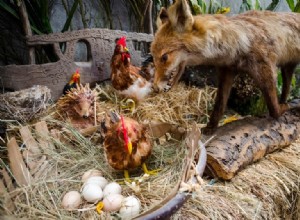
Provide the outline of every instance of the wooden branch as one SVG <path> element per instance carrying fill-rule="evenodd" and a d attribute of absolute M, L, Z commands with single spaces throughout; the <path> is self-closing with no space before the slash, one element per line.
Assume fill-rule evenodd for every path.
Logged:
<path fill-rule="evenodd" d="M 153 35 L 154 34 L 153 25 L 152 14 L 153 4 L 153 0 L 149 0 L 148 13 L 148 21 L 149 19 L 148 23 L 149 21 L 148 27 L 149 25 L 149 31 L 148 33 Z"/>
<path fill-rule="evenodd" d="M 214 176 L 227 180 L 233 178 L 237 173 L 239 171 L 248 165 L 262 158 L 267 154 L 290 145 L 294 141 L 299 137 L 300 131 L 300 112 L 298 108 L 287 112 L 277 120 L 270 117 L 259 118 L 257 117 L 250 117 L 227 124 L 219 128 L 215 134 L 216 136 L 207 146 L 208 159 L 207 164 L 207 173 Z"/>
<path fill-rule="evenodd" d="M 19 11 L 20 13 L 21 20 L 23 24 L 23 27 L 25 35 L 28 37 L 32 36 L 32 33 L 30 23 L 29 21 L 27 12 L 26 7 L 24 1 L 20 1 Z M 34 47 L 29 46 L 29 64 L 35 64 L 35 52 Z"/>

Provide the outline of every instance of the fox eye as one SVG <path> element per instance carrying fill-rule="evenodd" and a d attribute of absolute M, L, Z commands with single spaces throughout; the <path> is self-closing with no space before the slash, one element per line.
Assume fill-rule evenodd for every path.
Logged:
<path fill-rule="evenodd" d="M 166 62 L 168 59 L 168 54 L 163 54 L 161 58 L 161 62 Z"/>

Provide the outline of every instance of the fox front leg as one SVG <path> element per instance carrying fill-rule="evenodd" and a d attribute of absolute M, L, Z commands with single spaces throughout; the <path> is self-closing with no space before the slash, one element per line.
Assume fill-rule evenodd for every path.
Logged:
<path fill-rule="evenodd" d="M 222 116 L 226 108 L 227 103 L 233 83 L 235 76 L 235 72 L 230 68 L 224 67 L 218 69 L 218 88 L 217 95 L 215 101 L 214 108 L 210 116 L 209 122 L 208 122 L 207 126 L 203 129 L 203 133 L 207 135 L 214 133 L 218 125 L 218 123 Z"/>

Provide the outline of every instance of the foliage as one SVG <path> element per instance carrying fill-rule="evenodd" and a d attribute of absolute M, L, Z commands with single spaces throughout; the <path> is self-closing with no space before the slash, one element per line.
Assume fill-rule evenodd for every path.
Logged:
<path fill-rule="evenodd" d="M 132 18 L 133 23 L 136 23 L 136 28 L 132 28 L 136 30 L 134 31 L 147 33 L 152 32 L 149 30 L 153 27 L 149 27 L 150 23 L 155 23 L 155 20 L 159 12 L 162 7 L 167 7 L 170 5 L 170 1 L 166 0 L 126 0 L 122 0 L 124 4 L 128 9 L 128 14 L 130 18 Z M 149 17 L 148 13 L 147 12 L 151 3 L 151 1 L 152 1 L 153 5 L 151 13 L 153 14 L 153 17 Z M 152 21 L 148 23 L 147 24 L 147 19 L 152 19 Z"/>
<path fill-rule="evenodd" d="M 53 32 L 50 22 L 49 10 L 50 12 L 51 7 L 49 6 L 53 4 L 53 0 L 24 0 L 23 2 L 25 3 L 28 16 L 32 30 L 37 34 L 48 34 Z M 71 21 L 77 8 L 79 1 L 80 0 L 74 0 L 74 2 L 70 11 L 68 12 L 67 19 L 61 32 L 67 31 L 70 27 Z M 15 15 L 19 18 L 18 13 L 18 7 L 20 6 L 19 2 L 15 0 L 14 4 L 6 5 L 5 10 L 13 11 Z"/>
<path fill-rule="evenodd" d="M 113 25 L 112 12 L 111 6 L 112 2 L 112 0 L 98 0 L 99 4 L 101 5 L 104 10 L 105 14 L 105 19 L 106 19 L 105 23 L 106 23 L 108 28 L 113 29 Z"/>
<path fill-rule="evenodd" d="M 254 4 L 252 0 L 243 0 L 241 5 L 240 8 L 239 12 L 241 13 L 250 10 L 263 10 L 260 0 L 255 0 Z M 274 11 L 277 7 L 279 3 L 282 0 L 272 0 L 272 1 L 265 9 L 265 10 L 269 10 Z"/>
<path fill-rule="evenodd" d="M 299 78 L 300 70 L 300 66 L 295 70 L 295 74 L 293 76 L 291 84 L 291 90 L 289 99 L 292 100 L 300 97 L 300 79 L 296 79 Z M 282 74 L 281 76 L 280 71 L 278 71 L 277 86 L 277 90 L 278 94 L 280 94 L 282 89 L 283 82 L 282 79 Z"/>
<path fill-rule="evenodd" d="M 286 0 L 287 3 L 291 11 L 294 12 L 300 13 L 300 0 L 297 0 L 296 5 L 294 1 L 295 0 Z"/>
<path fill-rule="evenodd" d="M 231 8 L 227 7 L 223 7 L 223 2 L 222 0 L 220 4 L 218 1 L 213 0 L 209 0 L 208 6 L 207 3 L 203 0 L 191 0 L 189 1 L 191 6 L 192 12 L 194 15 L 201 14 L 224 14 L 229 12 Z"/>
<path fill-rule="evenodd" d="M 48 34 L 53 32 L 50 22 L 50 17 L 49 13 L 54 0 L 24 0 L 22 1 L 16 0 L 12 1 L 0 1 L 0 9 L 6 12 L 12 16 L 16 19 L 18 19 L 21 24 L 22 22 L 21 15 L 19 15 L 20 5 L 24 2 L 26 9 L 30 26 L 34 34 Z M 52 62 L 57 60 L 57 56 L 55 54 L 51 45 L 47 45 L 43 47 L 37 47 L 35 51 L 36 53 L 37 63 Z M 71 24 L 72 19 L 77 8 L 79 0 L 74 0 L 74 2 L 71 9 L 68 13 L 66 21 L 61 32 L 67 31 Z"/>

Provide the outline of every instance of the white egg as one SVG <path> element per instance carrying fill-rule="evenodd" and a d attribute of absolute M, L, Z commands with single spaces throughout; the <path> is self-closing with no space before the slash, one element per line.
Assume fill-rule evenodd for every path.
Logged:
<path fill-rule="evenodd" d="M 86 184 L 93 183 L 99 185 L 101 188 L 102 189 L 106 188 L 105 187 L 108 183 L 108 182 L 104 177 L 100 176 L 95 176 L 88 178 L 85 183 Z"/>
<path fill-rule="evenodd" d="M 94 176 L 102 176 L 102 172 L 98 170 L 94 169 L 92 169 L 87 171 L 83 174 L 82 178 L 82 182 L 86 182 L 87 179 Z"/>
<path fill-rule="evenodd" d="M 77 191 L 69 191 L 69 192 L 65 194 L 62 200 L 62 205 L 65 209 L 70 210 L 77 209 L 80 205 L 82 201 L 80 193 Z"/>
<path fill-rule="evenodd" d="M 103 192 L 101 188 L 98 184 L 92 183 L 86 183 L 83 187 L 82 191 L 82 195 L 87 202 L 89 202 L 93 203 L 98 201 L 102 199 L 103 197 Z"/>
<path fill-rule="evenodd" d="M 119 184 L 115 182 L 110 182 L 112 183 L 107 184 L 104 189 L 103 191 L 104 197 L 105 197 L 111 194 L 121 194 L 122 189 L 120 185 Z"/>
<path fill-rule="evenodd" d="M 118 194 L 111 194 L 107 196 L 103 199 L 104 208 L 103 206 L 103 209 L 105 211 L 117 211 L 121 208 L 122 202 L 124 197 L 122 195 Z"/>
<path fill-rule="evenodd" d="M 138 214 L 139 214 L 141 207 L 140 201 L 135 197 L 134 196 L 130 196 L 125 198 L 124 197 L 122 204 L 121 209 L 120 207 L 119 213 L 123 220 L 124 219 L 130 219 Z"/>

